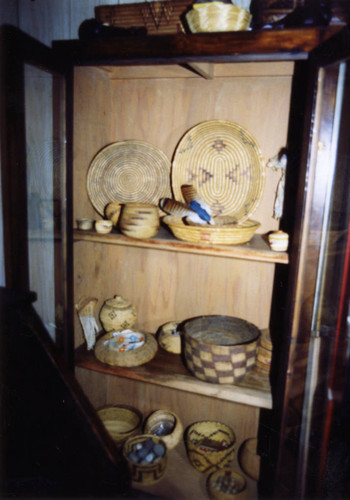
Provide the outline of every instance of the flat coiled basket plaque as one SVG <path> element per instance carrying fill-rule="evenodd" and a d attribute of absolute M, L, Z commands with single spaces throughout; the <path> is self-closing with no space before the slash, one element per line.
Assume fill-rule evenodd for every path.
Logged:
<path fill-rule="evenodd" d="M 209 206 L 213 216 L 228 215 L 234 216 L 237 222 L 242 222 L 250 218 L 258 206 L 262 196 L 265 180 L 265 168 L 260 148 L 253 136 L 243 127 L 235 123 L 225 120 L 211 120 L 200 123 L 189 130 L 182 138 L 177 146 L 172 167 L 172 188 L 175 200 L 184 201 L 181 186 L 191 184 Z"/>
<path fill-rule="evenodd" d="M 256 359 L 257 346 L 261 331 L 254 325 L 242 319 L 229 316 L 209 315 L 186 320 L 183 326 L 184 338 L 184 354 L 188 369 L 198 378 L 207 382 L 222 384 L 232 384 L 243 379 L 248 372 L 253 368 Z"/>
<path fill-rule="evenodd" d="M 108 145 L 96 154 L 90 165 L 87 176 L 87 189 L 90 200 L 95 209 L 99 214 L 103 216 L 106 205 L 112 202 L 120 202 L 125 203 L 138 202 L 149 203 L 158 205 L 159 199 L 170 195 L 170 161 L 165 154 L 157 147 L 144 141 L 134 140 L 127 140 Z"/>

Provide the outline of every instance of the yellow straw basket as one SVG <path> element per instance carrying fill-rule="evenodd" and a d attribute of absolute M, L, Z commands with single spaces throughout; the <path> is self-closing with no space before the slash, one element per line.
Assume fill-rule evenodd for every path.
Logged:
<path fill-rule="evenodd" d="M 235 433 L 230 427 L 220 422 L 214 421 L 201 421 L 192 424 L 188 429 L 186 435 L 186 445 L 188 457 L 193 467 L 201 472 L 210 473 L 220 468 L 230 466 L 234 458 Z"/>
<path fill-rule="evenodd" d="M 138 409 L 125 405 L 116 405 L 114 406 L 110 406 L 104 407 L 98 410 L 98 414 L 108 432 L 117 445 L 120 446 L 131 436 L 141 431 L 142 419 L 142 415 Z"/>
<path fill-rule="evenodd" d="M 249 242 L 260 225 L 260 223 L 251 220 L 247 220 L 238 224 L 227 224 L 214 226 L 198 224 L 186 224 L 181 218 L 174 216 L 165 216 L 163 219 L 164 223 L 169 227 L 175 237 L 181 240 L 196 243 L 226 245 L 234 245 L 243 244 Z"/>
<path fill-rule="evenodd" d="M 191 32 L 193 33 L 206 32 L 217 32 L 238 31 L 247 30 L 250 24 L 251 18 L 251 14 L 246 10 L 235 5 L 225 4 L 221 2 L 210 2 L 212 3 L 198 4 L 194 4 L 193 8 L 186 14 L 186 19 Z"/>

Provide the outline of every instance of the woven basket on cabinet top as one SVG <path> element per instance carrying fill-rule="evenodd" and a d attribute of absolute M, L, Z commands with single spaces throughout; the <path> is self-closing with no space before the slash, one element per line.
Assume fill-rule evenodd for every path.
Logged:
<path fill-rule="evenodd" d="M 186 14 L 186 20 L 192 33 L 205 32 L 217 32 L 238 31 L 247 30 L 250 24 L 252 16 L 248 11 L 235 5 L 225 4 L 221 2 L 209 2 L 211 3 L 199 4 L 194 4 L 192 9 Z"/>

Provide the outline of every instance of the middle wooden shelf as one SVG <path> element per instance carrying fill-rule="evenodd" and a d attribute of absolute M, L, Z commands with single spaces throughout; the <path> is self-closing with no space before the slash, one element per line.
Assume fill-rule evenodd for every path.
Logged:
<path fill-rule="evenodd" d="M 172 236 L 165 228 L 161 228 L 156 237 L 149 239 L 135 239 L 127 237 L 116 231 L 105 235 L 90 231 L 74 230 L 74 241 L 85 241 L 143 248 L 151 248 L 159 250 L 173 251 L 193 254 L 214 256 L 273 263 L 288 264 L 289 258 L 287 252 L 276 252 L 271 250 L 264 235 L 257 234 L 253 236 L 251 241 L 243 245 L 223 245 L 201 244 L 195 244 L 179 240 Z"/>
<path fill-rule="evenodd" d="M 159 349 L 152 361 L 140 366 L 129 368 L 107 365 L 97 360 L 93 352 L 82 345 L 76 351 L 76 366 L 98 372 L 175 389 L 203 395 L 222 400 L 239 403 L 255 407 L 272 409 L 272 400 L 270 384 L 268 376 L 257 372 L 253 369 L 247 374 L 243 380 L 233 385 L 223 384 L 213 384 L 201 381 L 192 375 L 186 368 L 180 355 L 176 355 Z"/>

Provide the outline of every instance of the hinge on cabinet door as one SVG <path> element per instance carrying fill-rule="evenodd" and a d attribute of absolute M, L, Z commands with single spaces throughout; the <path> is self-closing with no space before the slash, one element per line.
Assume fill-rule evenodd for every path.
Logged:
<path fill-rule="evenodd" d="M 318 337 L 325 338 L 329 338 L 334 336 L 334 328 L 324 325 L 322 325 L 319 329 L 311 331 L 311 337 L 314 338 L 320 338 Z"/>

